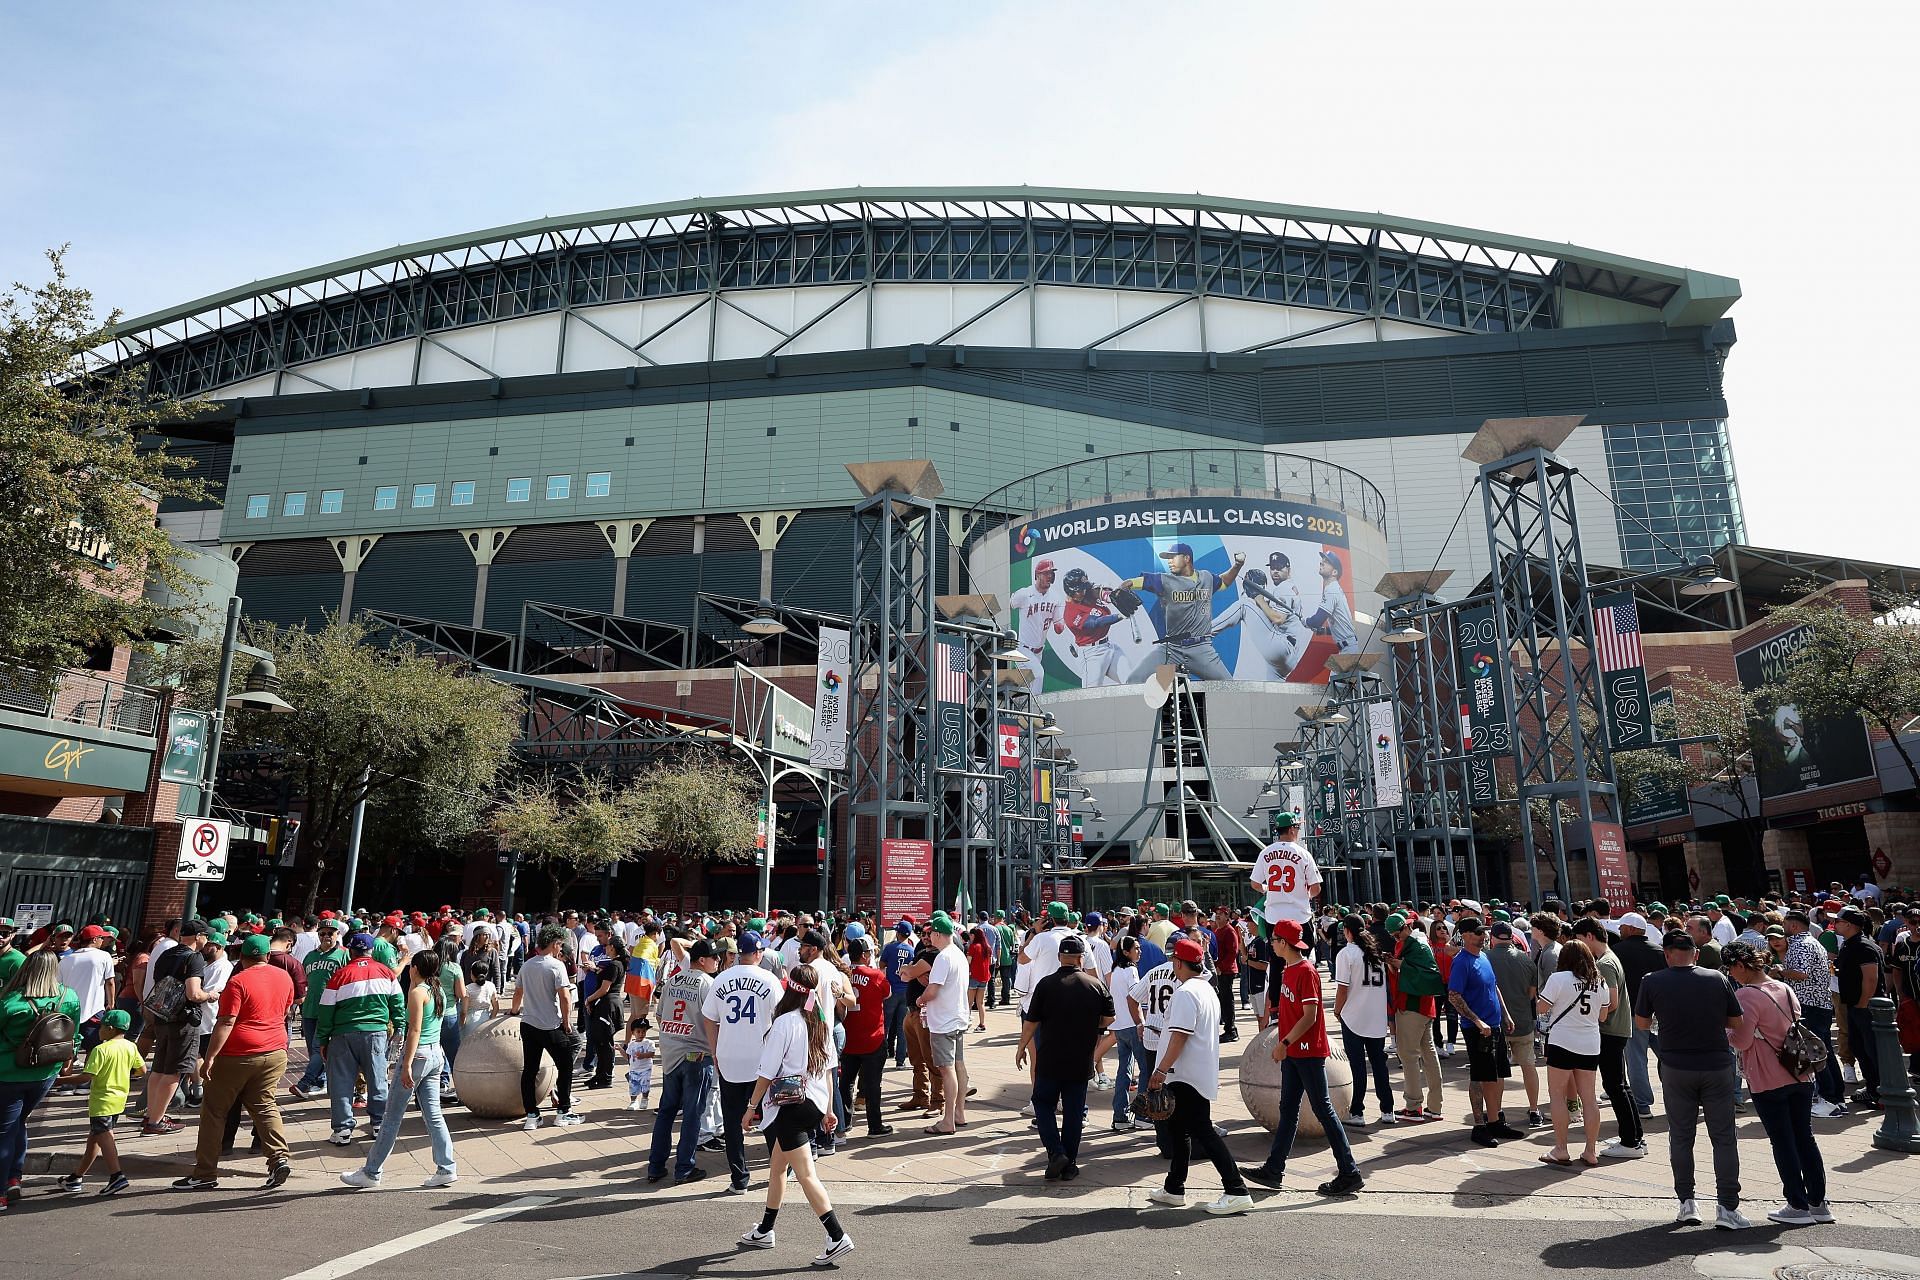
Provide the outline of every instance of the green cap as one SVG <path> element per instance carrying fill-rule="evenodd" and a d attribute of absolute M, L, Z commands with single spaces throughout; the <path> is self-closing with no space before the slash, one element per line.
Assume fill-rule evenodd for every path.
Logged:
<path fill-rule="evenodd" d="M 125 1032 L 131 1028 L 131 1016 L 129 1011 L 117 1008 L 106 1012 L 102 1019 L 104 1026 L 118 1031 Z"/>
<path fill-rule="evenodd" d="M 266 928 L 273 929 L 284 927 L 284 921 L 279 918 L 273 918 L 265 921 Z"/>
<path fill-rule="evenodd" d="M 473 914 L 474 919 L 481 919 L 490 918 L 491 914 L 490 910 L 485 907 L 479 907 Z"/>
<path fill-rule="evenodd" d="M 1669 914 L 1669 910 L 1664 903 L 1656 902 L 1649 905 L 1648 910 L 1648 914 L 1658 914 L 1664 916 Z"/>
<path fill-rule="evenodd" d="M 1080 926 L 1082 919 L 1081 913 L 1076 912 L 1071 912 L 1069 918 L 1069 923 L 1076 927 Z"/>
<path fill-rule="evenodd" d="M 1283 830 L 1298 825 L 1298 817 L 1294 812 L 1282 810 L 1277 812 L 1273 816 L 1272 821 L 1275 828 Z"/>
<path fill-rule="evenodd" d="M 229 940 L 227 930 L 223 922 L 210 922 L 207 935 L 209 941 L 221 946 L 227 945 Z"/>
<path fill-rule="evenodd" d="M 256 933 L 246 937 L 241 948 L 243 956 L 250 957 L 259 957 L 267 955 L 271 949 L 271 941 L 268 935 Z"/>
<path fill-rule="evenodd" d="M 1389 932 L 1397 932 L 1406 925 L 1407 919 L 1405 915 L 1399 913 L 1395 913 L 1387 917 L 1385 924 Z"/>
<path fill-rule="evenodd" d="M 261 918 L 258 914 L 249 912 L 242 917 L 242 922 L 248 924 L 259 923 Z"/>
<path fill-rule="evenodd" d="M 1153 903 L 1152 909 L 1155 914 L 1169 914 L 1169 909 L 1166 903 L 1163 902 Z"/>
<path fill-rule="evenodd" d="M 1731 905 L 1731 900 L 1729 896 L 1725 894 L 1720 894 L 1715 897 L 1713 901 L 1716 906 L 1725 907 Z"/>
<path fill-rule="evenodd" d="M 6 928 L 17 929 L 16 921 L 10 917 L 0 916 L 0 928 Z"/>
<path fill-rule="evenodd" d="M 951 936 L 956 933 L 956 926 L 952 920 L 943 913 L 936 913 L 929 923 L 932 930 Z"/>
<path fill-rule="evenodd" d="M 1509 913 L 1502 909 L 1495 909 L 1492 913 L 1494 919 L 1500 921 L 1510 921 L 1511 917 Z"/>
<path fill-rule="evenodd" d="M 121 936 L 118 928 L 111 925 L 101 926 L 105 933 L 117 939 Z"/>
<path fill-rule="evenodd" d="M 1050 919 L 1057 922 L 1068 920 L 1071 913 L 1069 908 L 1063 902 L 1055 901 L 1047 905 L 1046 912 Z"/>

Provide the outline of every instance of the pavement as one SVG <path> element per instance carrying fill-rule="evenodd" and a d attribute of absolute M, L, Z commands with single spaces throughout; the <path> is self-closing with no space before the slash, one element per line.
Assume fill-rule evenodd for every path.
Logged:
<path fill-rule="evenodd" d="M 1815 1122 L 1839 1225 L 1791 1231 L 1769 1225 L 1739 1234 L 1677 1229 L 1660 1106 L 1647 1123 L 1650 1158 L 1563 1169 L 1539 1164 L 1552 1130 L 1486 1150 L 1468 1142 L 1465 1051 L 1445 1060 L 1447 1121 L 1350 1133 L 1368 1187 L 1360 1196 L 1328 1202 L 1312 1190 L 1335 1171 L 1324 1141 L 1301 1139 L 1292 1154 L 1286 1191 L 1259 1193 L 1257 1212 L 1242 1220 L 1147 1208 L 1144 1198 L 1164 1177 L 1148 1131 L 1110 1132 L 1111 1094 L 1095 1090 L 1078 1180 L 1047 1184 L 1036 1134 L 1017 1111 L 1026 1098 L 1024 1074 L 1012 1070 L 1016 1020 L 1003 1009 L 967 1045 L 975 1087 L 968 1129 L 953 1137 L 926 1136 L 921 1113 L 897 1110 L 910 1091 L 910 1073 L 890 1069 L 883 1078 L 892 1136 L 855 1136 L 820 1166 L 833 1201 L 862 1240 L 860 1263 L 896 1262 L 937 1241 L 948 1247 L 1047 1245 L 1111 1238 L 1103 1267 L 1117 1275 L 1169 1273 L 1128 1255 L 1138 1232 L 1191 1224 L 1213 1242 L 1271 1240 L 1276 1229 L 1355 1243 L 1377 1278 L 1379 1253 L 1398 1240 L 1420 1256 L 1441 1244 L 1543 1267 L 1690 1269 L 1707 1253 L 1732 1247 L 1742 1260 L 1821 1248 L 1920 1259 L 1920 1159 L 1871 1148 L 1877 1115 Z M 742 1198 L 725 1193 L 723 1156 L 702 1154 L 709 1179 L 682 1187 L 643 1183 L 653 1113 L 626 1112 L 623 1081 L 614 1090 L 575 1092 L 585 1125 L 524 1134 L 516 1121 L 485 1120 L 450 1107 L 461 1181 L 445 1191 L 411 1191 L 432 1169 L 424 1132 L 410 1117 L 379 1192 L 342 1190 L 336 1175 L 361 1164 L 370 1136 L 345 1149 L 329 1146 L 326 1103 L 282 1100 L 296 1174 L 281 1191 L 262 1193 L 263 1161 L 242 1151 L 223 1163 L 219 1191 L 177 1194 L 165 1186 L 190 1168 L 194 1133 L 143 1138 L 122 1130 L 123 1163 L 134 1188 L 113 1200 L 59 1196 L 52 1177 L 71 1168 L 84 1137 L 84 1098 L 49 1098 L 33 1122 L 25 1201 L 1 1218 L 8 1255 L 54 1275 L 88 1269 L 70 1246 L 81 1223 L 186 1217 L 224 1243 L 230 1223 L 245 1260 L 231 1276 L 342 1277 L 418 1249 L 473 1276 L 789 1274 L 818 1248 L 819 1229 L 796 1194 L 780 1222 L 787 1245 L 770 1271 L 771 1254 L 736 1258 L 731 1240 L 757 1216 L 764 1180 Z M 1215 1112 L 1240 1163 L 1259 1162 L 1270 1140 L 1240 1102 L 1236 1070 L 1253 1028 L 1244 1018 L 1243 1041 L 1223 1046 L 1223 1088 Z M 1769 1147 L 1755 1115 L 1738 1120 L 1746 1212 L 1757 1222 L 1780 1201 Z M 1194 1206 L 1218 1193 L 1217 1175 L 1199 1163 L 1188 1184 Z M 1704 1188 L 1712 1183 L 1704 1133 L 1696 1151 Z M 1508 1095 L 1508 1118 L 1525 1117 L 1518 1081 Z M 750 1162 L 764 1169 L 763 1144 L 749 1143 Z M 271 1231 L 272 1250 L 259 1252 L 260 1229 Z M 1603 1142 L 1612 1134 L 1611 1114 L 1603 1105 Z"/>

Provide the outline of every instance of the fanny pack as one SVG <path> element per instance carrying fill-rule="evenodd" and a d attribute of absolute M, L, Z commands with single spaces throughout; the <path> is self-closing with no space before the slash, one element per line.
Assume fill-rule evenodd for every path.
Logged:
<path fill-rule="evenodd" d="M 795 1105 L 805 1100 L 808 1077 L 801 1074 L 791 1074 L 778 1077 L 772 1081 L 766 1097 L 775 1104 L 782 1106 Z"/>

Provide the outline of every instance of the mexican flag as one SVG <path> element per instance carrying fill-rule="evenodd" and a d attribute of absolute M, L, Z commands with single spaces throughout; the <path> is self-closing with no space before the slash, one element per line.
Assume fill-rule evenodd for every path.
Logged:
<path fill-rule="evenodd" d="M 966 882 L 963 877 L 956 889 L 952 915 L 956 923 L 963 925 L 973 922 L 974 917 L 974 902 Z"/>

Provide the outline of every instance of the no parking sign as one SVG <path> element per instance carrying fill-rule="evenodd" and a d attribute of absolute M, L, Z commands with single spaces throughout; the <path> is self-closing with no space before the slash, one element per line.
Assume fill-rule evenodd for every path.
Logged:
<path fill-rule="evenodd" d="M 183 823 L 176 863 L 176 879 L 186 881 L 222 881 L 226 878 L 229 848 L 230 824 L 226 821 L 209 818 L 189 818 Z"/>

